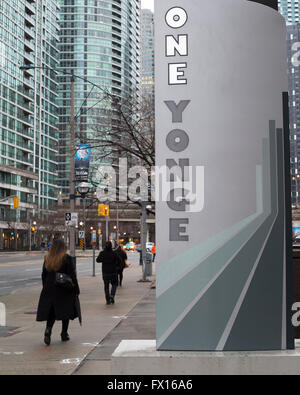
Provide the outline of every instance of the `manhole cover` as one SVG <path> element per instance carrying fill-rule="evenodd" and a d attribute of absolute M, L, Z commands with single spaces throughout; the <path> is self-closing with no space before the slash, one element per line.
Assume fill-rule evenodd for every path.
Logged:
<path fill-rule="evenodd" d="M 1 327 L 0 325 L 0 337 L 7 337 L 12 336 L 17 333 L 17 331 L 18 327 Z"/>

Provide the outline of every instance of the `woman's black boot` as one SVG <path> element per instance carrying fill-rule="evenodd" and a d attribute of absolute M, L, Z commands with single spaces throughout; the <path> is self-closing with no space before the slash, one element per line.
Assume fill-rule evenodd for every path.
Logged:
<path fill-rule="evenodd" d="M 50 345 L 51 341 L 51 336 L 52 328 L 48 327 L 47 327 L 45 331 L 44 338 L 44 343 L 48 346 Z"/>

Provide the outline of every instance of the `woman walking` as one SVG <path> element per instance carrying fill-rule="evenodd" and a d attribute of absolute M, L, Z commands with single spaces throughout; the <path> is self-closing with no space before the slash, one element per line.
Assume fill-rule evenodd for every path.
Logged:
<path fill-rule="evenodd" d="M 115 250 L 118 256 L 119 260 L 117 267 L 118 283 L 118 285 L 122 287 L 123 275 L 123 271 L 125 267 L 127 259 L 128 259 L 126 252 L 124 251 L 124 247 L 121 243 L 116 250 Z"/>
<path fill-rule="evenodd" d="M 78 295 L 80 294 L 75 268 L 71 258 L 67 253 L 67 248 L 63 240 L 58 239 L 53 241 L 49 251 L 45 259 L 43 267 L 42 278 L 43 288 L 40 296 L 36 321 L 47 321 L 44 337 L 45 344 L 49 345 L 51 341 L 51 335 L 53 326 L 56 320 L 62 321 L 61 341 L 68 341 L 70 338 L 68 333 L 69 319 L 73 320 L 79 316 L 80 310 Z"/>
<path fill-rule="evenodd" d="M 106 305 L 114 304 L 115 300 L 114 300 L 118 283 L 117 271 L 118 259 L 117 253 L 113 251 L 111 242 L 106 242 L 105 248 L 100 253 L 96 260 L 98 263 L 102 263 L 102 273 L 104 284 L 104 288 L 106 300 Z M 110 285 L 113 286 L 110 291 Z"/>

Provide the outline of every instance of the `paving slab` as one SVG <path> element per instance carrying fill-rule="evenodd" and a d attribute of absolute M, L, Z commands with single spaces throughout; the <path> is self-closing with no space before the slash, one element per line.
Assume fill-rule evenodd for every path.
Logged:
<path fill-rule="evenodd" d="M 155 339 L 156 337 L 155 290 L 148 287 L 148 292 L 124 318 L 118 323 L 113 330 L 109 332 L 106 336 L 86 357 L 74 371 L 73 375 L 84 375 L 88 374 L 103 375 L 111 374 L 110 364 L 112 355 L 123 339 L 141 340 L 144 339 Z"/>

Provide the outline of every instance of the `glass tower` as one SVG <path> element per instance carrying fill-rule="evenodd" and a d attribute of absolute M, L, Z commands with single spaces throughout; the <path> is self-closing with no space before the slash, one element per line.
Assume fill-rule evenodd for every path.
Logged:
<path fill-rule="evenodd" d="M 123 98 L 132 97 L 138 93 L 139 72 L 140 10 L 139 0 L 60 0 L 61 9 L 60 14 L 60 72 L 66 74 L 73 73 L 75 86 L 74 111 L 76 123 L 76 143 L 86 143 L 88 139 L 92 139 L 95 133 L 95 127 L 105 129 L 109 118 L 113 117 L 114 109 L 105 92 Z M 60 76 L 59 95 L 59 173 L 61 192 L 65 194 L 69 193 L 69 180 L 70 158 L 69 140 L 71 104 L 70 76 Z M 101 159 L 101 154 L 92 144 L 91 167 Z"/>
<path fill-rule="evenodd" d="M 38 217 L 46 212 L 54 210 L 57 198 L 57 131 L 56 127 L 57 119 L 57 108 L 55 104 L 57 87 L 56 75 L 45 67 L 56 68 L 58 58 L 58 0 L 1 0 L 0 5 L 0 235 L 0 248 L 10 248 L 11 240 L 6 238 L 5 229 L 12 228 L 16 231 L 11 233 L 15 242 L 22 246 L 26 245 L 26 231 L 22 236 L 22 229 L 26 229 L 25 223 L 34 215 Z M 20 204 L 18 209 L 13 209 L 10 196 L 18 196 Z M 40 67 L 24 70 L 20 70 L 20 66 Z"/>
<path fill-rule="evenodd" d="M 141 66 L 141 93 L 142 97 L 154 99 L 154 16 L 152 11 L 147 9 L 142 9 L 141 14 Z"/>
<path fill-rule="evenodd" d="M 278 8 L 279 12 L 283 15 L 286 20 L 287 25 L 288 24 L 292 24 L 300 22 L 299 21 L 299 0 L 278 0 Z"/>

